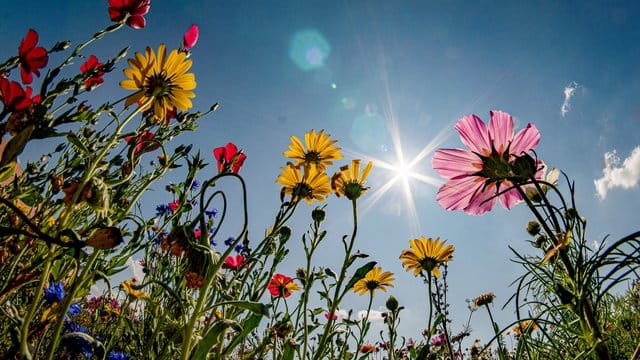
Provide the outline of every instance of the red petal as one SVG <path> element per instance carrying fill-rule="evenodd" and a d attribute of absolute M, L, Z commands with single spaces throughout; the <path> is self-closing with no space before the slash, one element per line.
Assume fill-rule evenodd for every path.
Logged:
<path fill-rule="evenodd" d="M 197 43 L 199 36 L 199 31 L 198 26 L 197 24 L 193 24 L 185 33 L 183 37 L 183 44 L 185 49 L 191 49 Z"/>
<path fill-rule="evenodd" d="M 23 84 L 31 84 L 32 80 L 33 82 L 33 77 L 30 71 L 23 66 L 21 68 L 21 79 Z"/>
<path fill-rule="evenodd" d="M 31 29 L 29 29 L 26 36 L 25 37 L 21 42 L 19 48 L 19 55 L 21 56 L 36 45 L 38 41 L 38 34 L 35 30 Z"/>
<path fill-rule="evenodd" d="M 227 163 L 231 163 L 236 155 L 238 151 L 236 145 L 232 143 L 228 143 L 225 148 L 225 159 Z"/>
<path fill-rule="evenodd" d="M 146 21 L 143 16 L 132 15 L 127 19 L 127 23 L 131 28 L 138 29 L 144 28 L 146 25 Z"/>

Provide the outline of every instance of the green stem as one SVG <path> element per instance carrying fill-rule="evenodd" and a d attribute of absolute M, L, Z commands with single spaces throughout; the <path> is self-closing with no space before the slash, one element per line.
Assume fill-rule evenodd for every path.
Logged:
<path fill-rule="evenodd" d="M 496 338 L 498 345 L 498 351 L 499 359 L 505 359 L 506 352 L 505 351 L 502 346 L 502 341 L 499 329 L 497 323 L 495 322 L 489 307 L 489 304 L 485 304 L 485 306 L 489 315 L 492 326 L 493 329 L 496 336 Z"/>
<path fill-rule="evenodd" d="M 369 320 L 370 310 L 372 305 L 373 295 L 373 291 L 369 291 L 370 295 L 367 310 L 365 316 L 362 321 L 362 327 L 355 350 L 356 354 L 357 354 L 363 343 L 369 328 Z"/>
<path fill-rule="evenodd" d="M 432 277 L 431 272 L 427 272 L 428 288 L 429 309 L 427 335 L 428 334 L 426 341 L 429 342 L 433 334 L 432 329 L 433 304 L 432 287 Z"/>
<path fill-rule="evenodd" d="M 342 266 L 340 275 L 337 281 L 333 297 L 329 311 L 329 314 L 335 314 L 340 300 L 349 289 L 346 289 L 341 293 L 342 284 L 346 277 L 346 273 L 351 261 L 351 254 L 357 233 L 358 226 L 357 217 L 357 208 L 356 201 L 355 198 L 352 202 L 352 210 L 354 226 L 352 234 L 349 243 L 346 247 L 345 255 Z M 318 344 L 318 352 L 314 355 L 313 359 L 318 360 L 322 358 L 327 341 L 331 335 L 333 323 L 333 316 L 330 316 L 326 324 L 325 325 L 323 333 Z"/>

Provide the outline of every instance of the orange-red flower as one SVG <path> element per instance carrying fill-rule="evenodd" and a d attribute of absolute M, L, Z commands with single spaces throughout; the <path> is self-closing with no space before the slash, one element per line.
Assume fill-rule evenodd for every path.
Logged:
<path fill-rule="evenodd" d="M 39 38 L 37 33 L 34 29 L 29 29 L 26 36 L 21 41 L 18 52 L 19 54 L 21 70 L 21 79 L 24 84 L 30 84 L 33 80 L 33 74 L 39 77 L 40 73 L 39 69 L 45 67 L 48 61 L 48 54 L 45 48 L 43 47 L 36 46 Z"/>
<path fill-rule="evenodd" d="M 236 145 L 232 143 L 228 143 L 225 147 L 219 147 L 213 150 L 213 154 L 216 159 L 218 163 L 218 173 L 227 173 L 229 172 L 237 174 L 240 168 L 243 164 L 247 156 L 241 151 L 239 151 Z"/>
<path fill-rule="evenodd" d="M 246 259 L 243 255 L 237 255 L 235 256 L 229 256 L 227 257 L 222 265 L 223 270 L 224 269 L 234 270 L 240 270 L 243 266 L 247 267 L 244 263 Z"/>
<path fill-rule="evenodd" d="M 288 297 L 293 293 L 291 291 L 300 290 L 299 286 L 293 281 L 293 279 L 282 274 L 275 274 L 274 276 L 268 285 L 268 289 L 270 293 L 273 297 Z"/>
<path fill-rule="evenodd" d="M 147 130 L 143 130 L 139 136 L 125 136 L 124 140 L 128 143 L 134 142 L 135 146 L 134 151 L 134 156 L 138 156 L 140 153 L 152 151 L 158 148 L 158 144 L 153 141 L 154 134 Z"/>
<path fill-rule="evenodd" d="M 147 14 L 150 8 L 150 0 L 109 0 L 109 6 L 108 10 L 111 21 L 118 22 L 125 20 L 127 25 L 135 29 L 145 28 L 146 22 L 143 16 Z"/>
<path fill-rule="evenodd" d="M 104 72 L 97 70 L 105 64 L 98 61 L 97 57 L 94 55 L 90 55 L 86 62 L 81 65 L 80 70 L 83 75 L 88 72 L 92 75 L 86 79 L 84 83 L 85 88 L 89 89 L 99 85 L 103 83 L 103 78 Z"/>
<path fill-rule="evenodd" d="M 373 353 L 377 352 L 377 349 L 375 345 L 371 344 L 364 344 L 359 350 L 360 353 L 366 354 Z"/>
<path fill-rule="evenodd" d="M 6 78 L 0 78 L 0 98 L 5 107 L 6 110 L 12 112 L 25 110 L 33 103 L 41 102 L 39 94 L 31 99 L 32 90 L 28 85 L 25 91 L 18 82 L 9 80 Z"/>

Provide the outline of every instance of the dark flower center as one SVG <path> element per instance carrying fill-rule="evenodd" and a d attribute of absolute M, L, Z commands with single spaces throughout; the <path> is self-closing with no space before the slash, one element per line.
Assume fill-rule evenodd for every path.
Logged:
<path fill-rule="evenodd" d="M 160 73 L 151 75 L 148 78 L 147 84 L 145 86 L 145 94 L 149 97 L 155 97 L 160 98 L 170 93 L 172 86 L 170 79 L 166 75 L 164 71 Z"/>
<path fill-rule="evenodd" d="M 300 197 L 301 198 L 312 198 L 312 190 L 311 186 L 306 183 L 298 183 L 293 190 L 293 194 L 294 198 Z"/>
<path fill-rule="evenodd" d="M 314 151 L 310 151 L 306 153 L 305 154 L 304 158 L 306 163 L 317 163 L 320 161 L 320 157 L 318 152 Z"/>

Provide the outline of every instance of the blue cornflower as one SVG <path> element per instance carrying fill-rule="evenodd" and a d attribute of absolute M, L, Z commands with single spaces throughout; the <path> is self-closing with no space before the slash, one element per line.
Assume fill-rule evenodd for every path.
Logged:
<path fill-rule="evenodd" d="M 218 210 L 214 208 L 215 209 L 209 210 L 205 210 L 205 214 L 209 219 L 214 218 L 217 216 Z"/>
<path fill-rule="evenodd" d="M 168 232 L 165 230 L 164 230 L 153 239 L 155 244 L 156 245 L 160 245 L 160 244 L 164 238 L 168 236 Z"/>
<path fill-rule="evenodd" d="M 158 217 L 163 216 L 167 214 L 172 214 L 173 210 L 166 204 L 161 204 L 156 206 L 156 216 Z"/>
<path fill-rule="evenodd" d="M 238 253 L 240 253 L 244 248 L 244 246 L 240 244 L 239 244 L 235 246 L 234 250 Z"/>
<path fill-rule="evenodd" d="M 107 356 L 107 360 L 128 360 L 129 358 L 129 356 L 123 352 L 118 352 L 113 350 L 109 352 Z"/>
<path fill-rule="evenodd" d="M 77 353 L 82 353 L 85 357 L 90 358 L 93 356 L 93 350 L 91 344 L 88 340 L 83 337 L 79 336 L 71 336 L 69 337 L 64 337 L 62 341 L 65 346 L 70 350 Z M 64 334 L 75 333 L 81 333 L 89 335 L 89 331 L 87 328 L 77 324 L 73 322 L 66 322 L 65 327 Z"/>
<path fill-rule="evenodd" d="M 217 246 L 217 243 L 212 237 L 210 241 L 211 246 Z"/>
<path fill-rule="evenodd" d="M 229 237 L 228 239 L 224 241 L 224 244 L 227 246 L 231 246 L 235 241 L 236 240 L 232 237 Z"/>
<path fill-rule="evenodd" d="M 49 285 L 44 291 L 44 295 L 45 301 L 47 305 L 51 305 L 53 303 L 61 301 L 64 298 L 65 294 L 64 290 L 64 286 L 62 282 L 58 282 L 50 281 Z"/>
<path fill-rule="evenodd" d="M 68 315 L 73 316 L 74 316 L 78 315 L 81 311 L 82 310 L 79 302 L 77 302 L 75 303 L 70 305 L 68 311 L 67 310 Z"/>
<path fill-rule="evenodd" d="M 200 186 L 200 182 L 199 181 L 194 179 L 191 186 L 191 190 L 197 190 L 199 187 Z"/>

